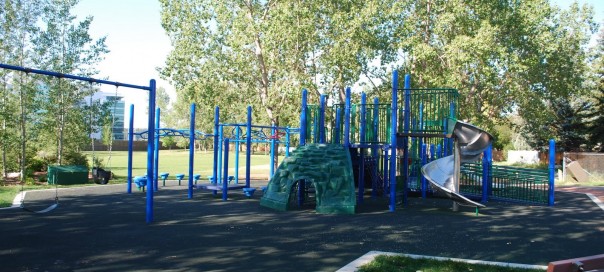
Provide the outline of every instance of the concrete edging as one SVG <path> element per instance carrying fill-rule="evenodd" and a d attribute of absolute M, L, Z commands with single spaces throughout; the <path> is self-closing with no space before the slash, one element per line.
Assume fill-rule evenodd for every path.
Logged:
<path fill-rule="evenodd" d="M 604 210 L 604 204 L 599 198 L 594 195 L 590 193 L 585 193 L 591 200 L 603 210 Z"/>
<path fill-rule="evenodd" d="M 464 262 L 474 264 L 481 264 L 497 266 L 517 268 L 528 269 L 541 269 L 545 271 L 548 266 L 534 265 L 520 264 L 514 263 L 494 262 L 477 260 L 453 258 L 430 256 L 399 253 L 376 251 L 369 251 L 369 252 L 360 257 L 343 267 L 335 272 L 352 272 L 357 271 L 357 268 L 372 261 L 375 257 L 380 255 L 397 256 L 403 256 L 412 258 L 417 259 L 432 259 L 442 261 L 448 261 Z"/>

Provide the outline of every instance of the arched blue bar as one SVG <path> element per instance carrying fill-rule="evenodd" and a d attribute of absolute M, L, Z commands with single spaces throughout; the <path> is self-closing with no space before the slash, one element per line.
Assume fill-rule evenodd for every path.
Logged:
<path fill-rule="evenodd" d="M 131 104 L 130 107 L 129 127 L 128 140 L 128 166 L 127 164 L 128 169 L 127 184 L 127 193 L 130 194 L 132 193 L 132 173 L 133 151 L 133 143 L 134 127 L 133 129 L 134 123 L 134 104 Z"/>
<path fill-rule="evenodd" d="M 194 166 L 194 162 L 195 140 L 195 122 L 196 104 L 192 103 L 190 107 L 190 117 L 189 140 L 189 166 L 188 189 L 188 197 L 189 199 L 193 198 L 193 186 Z"/>

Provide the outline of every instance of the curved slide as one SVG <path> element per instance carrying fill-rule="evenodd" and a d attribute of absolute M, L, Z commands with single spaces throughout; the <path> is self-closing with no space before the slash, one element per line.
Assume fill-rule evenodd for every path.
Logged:
<path fill-rule="evenodd" d="M 456 162 L 455 155 L 451 155 L 431 162 L 425 165 L 421 169 L 422 173 L 427 180 L 432 184 L 434 189 L 444 194 L 448 197 L 461 204 L 479 207 L 486 207 L 459 194 L 458 185 L 459 168 L 455 166 L 457 163 L 472 162 L 478 160 L 482 152 L 488 147 L 492 140 L 492 136 L 483 130 L 468 123 L 457 121 L 454 125 L 451 135 L 457 143 L 458 150 L 453 151 L 455 154 L 459 154 L 458 162 Z"/>

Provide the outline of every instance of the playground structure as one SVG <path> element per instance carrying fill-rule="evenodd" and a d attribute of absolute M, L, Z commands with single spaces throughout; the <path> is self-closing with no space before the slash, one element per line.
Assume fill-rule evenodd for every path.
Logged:
<path fill-rule="evenodd" d="M 367 190 L 373 198 L 381 195 L 389 197 L 389 210 L 394 211 L 397 204 L 406 204 L 408 194 L 419 195 L 424 198 L 438 191 L 454 200 L 454 210 L 458 207 L 456 203 L 478 207 L 482 207 L 491 199 L 552 206 L 554 202 L 554 142 L 550 140 L 550 163 L 548 171 L 543 171 L 509 167 L 497 167 L 492 165 L 491 136 L 486 132 L 470 124 L 458 121 L 458 93 L 456 89 L 444 88 L 421 89 L 411 87 L 411 76 L 405 76 L 404 88 L 398 89 L 398 72 L 393 71 L 391 103 L 383 104 L 377 98 L 371 103 L 367 103 L 366 95 L 362 92 L 360 105 L 351 103 L 351 90 L 347 87 L 345 101 L 327 106 L 326 96 L 322 94 L 317 105 L 307 103 L 307 91 L 303 89 L 300 122 L 300 147 L 310 144 L 329 144 L 340 145 L 349 150 L 356 193 L 356 204 L 362 204 Z M 319 177 L 305 177 L 301 167 L 294 167 L 295 163 L 290 161 L 286 170 L 279 168 L 261 201 L 261 205 L 281 210 L 291 209 L 297 195 L 298 205 L 309 192 L 315 192 Z M 324 211 L 319 206 L 317 197 L 317 212 Z M 286 194 L 296 190 L 298 194 Z M 482 156 L 482 163 L 476 163 Z M 334 209 L 327 212 L 338 212 Z"/>
<path fill-rule="evenodd" d="M 152 186 L 146 189 L 159 190 L 159 178 L 163 180 L 163 186 L 170 173 L 159 173 L 159 141 L 160 137 L 175 136 L 189 138 L 189 162 L 188 185 L 188 198 L 193 198 L 193 189 L 204 189 L 213 191 L 213 195 L 222 190 L 222 200 L 228 200 L 228 190 L 243 189 L 244 194 L 251 196 L 254 190 L 250 187 L 250 176 L 252 144 L 268 144 L 270 148 L 270 161 L 272 162 L 277 154 L 277 146 L 282 143 L 285 147 L 285 157 L 289 156 L 290 143 L 293 136 L 299 133 L 299 129 L 295 128 L 257 125 L 252 124 L 252 107 L 248 106 L 246 123 L 220 123 L 220 107 L 215 107 L 214 126 L 214 133 L 210 134 L 195 130 L 195 117 L 196 105 L 192 103 L 190 113 L 190 125 L 189 129 L 160 128 L 160 108 L 156 109 L 155 119 L 154 172 L 151 182 Z M 211 137 L 214 141 L 212 176 L 208 176 L 208 183 L 197 183 L 201 176 L 194 173 L 194 160 L 195 140 L 209 140 Z M 134 133 L 133 125 L 134 105 L 130 105 L 130 127 L 129 131 L 127 193 L 131 193 L 132 182 L 140 189 L 146 185 L 146 176 L 132 176 L 132 142 L 135 134 L 144 139 L 148 138 L 149 131 Z M 241 145 L 245 145 L 245 183 L 240 183 L 239 172 L 239 161 Z M 233 175 L 229 174 L 228 154 L 230 144 L 234 144 L 235 154 Z M 179 173 L 174 176 L 180 181 L 184 178 L 184 174 Z M 271 162 L 269 177 L 273 176 L 274 170 L 273 165 Z"/>
<path fill-rule="evenodd" d="M 321 96 L 320 105 L 307 105 L 307 92 L 303 91 L 299 146 L 313 143 L 342 145 L 349 151 L 353 174 L 344 181 L 353 177 L 357 188 L 357 203 L 363 203 L 366 187 L 371 189 L 371 196 L 385 195 L 389 197 L 389 209 L 394 212 L 398 197 L 402 197 L 402 203 L 406 204 L 408 193 L 421 193 L 422 197 L 433 193 L 425 176 L 419 174 L 423 165 L 438 158 L 449 156 L 454 152 L 454 139 L 449 138 L 452 134 L 448 134 L 450 127 L 457 119 L 457 91 L 453 89 L 410 89 L 410 76 L 405 76 L 405 88 L 398 89 L 398 73 L 393 71 L 392 104 L 380 104 L 376 98 L 373 104 L 368 104 L 363 93 L 360 104 L 351 104 L 350 88 L 346 89 L 346 100 L 344 104 L 334 104 L 330 107 L 326 107 L 326 96 Z M 455 169 L 455 181 L 460 193 L 471 198 L 478 197 L 483 205 L 490 199 L 496 199 L 534 204 L 554 205 L 554 158 L 555 144 L 551 139 L 549 167 L 548 171 L 536 173 L 525 169 L 494 167 L 491 162 L 490 145 L 484 147 L 483 164 L 467 163 L 459 166 L 459 172 Z M 147 157 L 147 169 L 146 180 L 146 223 L 153 222 L 153 193 L 158 181 L 156 150 L 157 140 L 155 129 L 159 129 L 159 117 L 154 123 L 155 111 L 149 111 Z M 155 81 L 151 80 L 149 86 L 141 86 L 53 72 L 0 64 L 0 68 L 45 75 L 66 79 L 71 79 L 149 91 L 149 108 L 155 108 Z M 228 188 L 228 158 L 229 138 L 216 137 L 218 129 L 215 128 L 214 138 L 215 158 L 213 181 L 219 178 L 223 181 L 223 200 Z M 298 195 L 305 194 L 311 189 L 309 185 L 318 186 L 320 181 L 302 182 L 283 182 L 292 189 L 298 185 Z M 235 141 L 246 140 L 248 153 L 251 141 L 251 117 L 249 111 L 245 137 L 241 138 L 235 137 Z M 279 128 L 269 128 L 274 131 L 263 140 L 277 143 L 282 134 Z M 195 140 L 194 121 L 195 104 L 191 104 L 191 126 L 189 134 L 192 146 Z M 222 145 L 225 154 L 222 175 L 218 176 L 218 152 Z M 189 168 L 189 197 L 192 198 L 192 166 Z M 128 186 L 131 187 L 132 177 L 131 172 L 132 162 L 129 158 Z M 430 182 L 435 186 L 446 185 L 433 177 Z M 400 111 L 398 94 L 400 90 L 404 91 Z M 352 186 L 338 186 L 349 193 Z M 266 192 L 267 198 L 273 192 L 270 185 Z M 342 209 L 327 209 L 336 213 Z M 343 210 L 349 211 L 355 209 L 349 207 Z M 128 140 L 134 139 L 131 132 Z M 190 165 L 194 161 L 191 154 Z M 245 174 L 249 179 L 249 169 Z M 349 195 L 336 193 L 330 195 Z M 131 113 L 130 127 L 133 121 Z M 235 134 L 241 131 L 239 126 Z"/>

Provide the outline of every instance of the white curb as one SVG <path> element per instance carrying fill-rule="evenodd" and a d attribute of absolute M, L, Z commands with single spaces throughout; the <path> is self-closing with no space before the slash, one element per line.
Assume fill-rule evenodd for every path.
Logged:
<path fill-rule="evenodd" d="M 416 259 L 430 259 L 442 261 L 447 261 L 464 262 L 474 264 L 480 264 L 506 267 L 528 269 L 540 269 L 545 271 L 547 268 L 547 266 L 534 265 L 520 264 L 514 263 L 494 262 L 477 260 L 465 259 L 451 258 L 430 256 L 399 253 L 386 252 L 378 251 L 369 251 L 369 252 L 343 267 L 335 272 L 355 272 L 361 266 L 371 262 L 376 257 L 380 255 L 395 256 L 403 256 Z"/>

